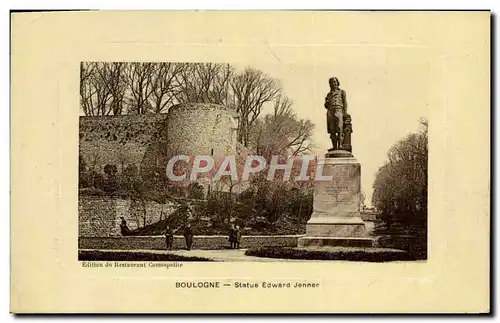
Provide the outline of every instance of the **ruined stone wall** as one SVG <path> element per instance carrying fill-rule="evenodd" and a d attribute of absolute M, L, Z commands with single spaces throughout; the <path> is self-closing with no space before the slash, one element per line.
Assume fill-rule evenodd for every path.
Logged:
<path fill-rule="evenodd" d="M 237 131 L 237 120 L 234 113 L 231 109 L 220 105 L 212 104 L 182 104 L 170 108 L 168 120 L 167 145 L 170 156 L 182 154 L 187 155 L 211 155 L 213 150 L 213 156 L 232 154 L 236 154 Z"/>
<path fill-rule="evenodd" d="M 141 201 L 105 196 L 79 196 L 79 237 L 98 237 L 121 236 L 120 227 L 121 217 L 125 218 L 129 229 L 133 230 L 144 226 L 144 213 L 146 225 L 152 224 L 164 219 L 174 212 L 176 208 L 173 203 L 160 204 L 152 201 L 146 201 L 143 205 Z"/>
<path fill-rule="evenodd" d="M 120 172 L 129 165 L 133 165 L 139 168 L 143 168 L 152 166 L 161 167 L 165 166 L 169 157 L 177 154 L 194 155 L 201 154 L 210 155 L 213 149 L 214 155 L 234 154 L 236 152 L 237 120 L 232 110 L 221 105 L 196 103 L 198 104 L 183 104 L 171 107 L 167 114 L 127 115 L 90 117 L 84 116 L 80 117 L 79 129 L 80 133 L 79 150 L 87 168 L 101 173 L 105 164 L 115 164 Z"/>
<path fill-rule="evenodd" d="M 78 205 L 79 217 L 79 236 L 97 237 L 102 236 L 111 236 L 119 234 L 119 222 L 117 222 L 117 206 L 116 199 L 97 197 L 80 196 Z"/>
<path fill-rule="evenodd" d="M 237 122 L 232 110 L 223 106 L 211 104 L 185 104 L 172 107 L 167 114 L 128 115 L 116 116 L 80 117 L 79 130 L 79 152 L 85 165 L 85 170 L 102 173 L 105 165 L 110 164 L 116 165 L 119 173 L 132 164 L 141 170 L 151 167 L 164 168 L 170 156 L 177 154 L 194 155 L 201 154 L 210 155 L 213 149 L 214 155 L 234 154 L 236 150 L 236 135 Z M 147 201 L 145 206 L 138 200 L 118 198 L 79 195 L 79 236 L 113 236 L 120 235 L 120 217 L 124 217 L 132 230 L 143 226 L 144 209 L 146 209 L 146 225 L 157 222 L 174 210 L 174 206 Z"/>
<path fill-rule="evenodd" d="M 88 117 L 84 116 L 80 117 L 79 132 L 79 151 L 87 167 L 101 173 L 105 164 L 113 164 L 117 166 L 119 172 L 129 165 L 134 165 L 138 168 L 162 162 L 162 159 L 165 154 L 164 150 L 166 137 L 166 124 L 167 114 L 153 114 L 149 115 L 132 115 Z"/>

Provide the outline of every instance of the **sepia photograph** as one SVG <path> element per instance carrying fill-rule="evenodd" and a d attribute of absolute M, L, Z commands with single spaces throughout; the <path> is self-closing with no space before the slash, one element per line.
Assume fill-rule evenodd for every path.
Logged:
<path fill-rule="evenodd" d="M 10 309 L 11 313 L 176 314 L 299 314 L 491 313 L 490 122 L 490 44 L 491 12 L 479 11 L 178 11 L 15 12 L 11 18 L 11 138 Z"/>
<path fill-rule="evenodd" d="M 426 102 L 430 90 L 424 77 L 430 74 L 404 74 L 415 63 L 407 61 L 408 66 L 372 66 L 370 72 L 360 73 L 362 69 L 348 71 L 341 65 L 320 72 L 306 65 L 269 64 L 261 66 L 251 64 L 155 62 L 82 62 L 80 67 L 79 168 L 78 214 L 79 236 L 78 260 L 242 261 L 331 260 L 377 262 L 400 261 L 425 261 L 427 257 L 427 190 L 428 128 Z M 389 92 L 395 82 L 405 82 L 408 95 Z M 336 70 L 344 76 L 323 77 Z M 362 100 L 368 91 L 370 100 Z M 376 127 L 364 126 L 376 121 Z"/>

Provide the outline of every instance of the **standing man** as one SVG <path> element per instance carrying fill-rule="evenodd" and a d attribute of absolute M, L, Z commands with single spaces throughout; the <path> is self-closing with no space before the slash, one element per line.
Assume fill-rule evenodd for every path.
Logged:
<path fill-rule="evenodd" d="M 233 249 L 235 248 L 236 244 L 236 231 L 235 226 L 236 225 L 232 224 L 229 232 L 229 236 L 230 248 Z"/>
<path fill-rule="evenodd" d="M 337 150 L 342 149 L 344 134 L 343 129 L 344 117 L 347 113 L 347 103 L 345 91 L 339 88 L 340 83 L 336 77 L 329 78 L 330 92 L 326 95 L 324 107 L 327 109 L 327 126 L 328 132 L 332 141 L 332 150 Z"/>
<path fill-rule="evenodd" d="M 240 247 L 241 235 L 241 231 L 239 226 L 236 226 L 235 231 L 235 244 L 236 249 L 239 249 Z"/>
<path fill-rule="evenodd" d="M 166 228 L 165 233 L 167 249 L 170 250 L 172 250 L 173 240 L 173 232 L 169 225 L 167 225 Z"/>
<path fill-rule="evenodd" d="M 188 222 L 184 230 L 184 236 L 186 243 L 187 250 L 191 250 L 191 248 L 193 241 L 193 230 L 190 224 Z"/>

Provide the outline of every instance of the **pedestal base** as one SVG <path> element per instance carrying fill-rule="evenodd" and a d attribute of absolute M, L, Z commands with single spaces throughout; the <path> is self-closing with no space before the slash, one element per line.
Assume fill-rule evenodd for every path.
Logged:
<path fill-rule="evenodd" d="M 373 239 L 366 237 L 311 237 L 303 237 L 298 239 L 298 247 L 323 247 L 327 246 L 338 247 L 348 247 L 373 248 Z"/>
<path fill-rule="evenodd" d="M 324 156 L 327 158 L 351 158 L 355 156 L 350 152 L 345 150 L 339 150 L 329 149 L 327 154 Z"/>
<path fill-rule="evenodd" d="M 358 213 L 358 216 L 346 217 L 338 217 L 334 216 L 324 217 L 312 216 L 306 226 L 306 236 L 311 237 L 332 237 L 336 238 L 347 237 L 366 237 L 366 229 L 364 223 Z"/>
<path fill-rule="evenodd" d="M 314 247 L 331 246 L 354 247 L 373 247 L 373 238 L 367 237 L 365 225 L 358 213 L 353 216 L 347 217 L 325 216 L 312 216 L 306 226 L 306 236 L 302 238 L 299 238 L 298 245 L 300 247 Z"/>
<path fill-rule="evenodd" d="M 361 191 L 361 168 L 359 164 L 350 152 L 341 150 L 330 150 L 325 159 L 318 162 L 317 171 L 321 174 L 330 176 L 329 180 L 316 181 L 314 190 L 313 205 L 313 213 L 306 226 L 306 236 L 299 239 L 298 246 L 303 247 L 341 246 L 350 247 L 373 247 L 373 239 L 368 237 L 364 222 L 361 218 L 359 210 Z"/>

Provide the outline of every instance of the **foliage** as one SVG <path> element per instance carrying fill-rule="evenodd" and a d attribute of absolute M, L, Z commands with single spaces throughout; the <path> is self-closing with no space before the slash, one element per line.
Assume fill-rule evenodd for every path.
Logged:
<path fill-rule="evenodd" d="M 112 165 L 108 164 L 104 167 L 105 179 L 103 189 L 108 192 L 113 192 L 117 190 L 118 188 L 117 174 L 118 170 L 116 165 Z"/>
<path fill-rule="evenodd" d="M 198 234 L 226 234 L 232 223 L 239 225 L 245 234 L 302 234 L 305 229 L 305 225 L 312 212 L 312 190 L 308 188 L 298 188 L 292 185 L 288 186 L 280 186 L 270 185 L 270 182 L 262 182 L 258 187 L 252 186 L 237 196 L 228 192 L 212 191 L 205 200 L 177 199 L 177 210 L 166 219 L 146 227 L 138 229 L 137 235 L 150 235 L 159 234 L 167 222 L 174 228 L 178 229 L 191 217 L 190 223 Z M 187 203 L 192 204 L 188 208 Z"/>
<path fill-rule="evenodd" d="M 422 130 L 418 133 L 411 134 L 391 147 L 388 153 L 388 162 L 378 170 L 374 184 L 374 191 L 371 203 L 380 211 L 375 228 L 375 234 L 380 235 L 409 235 L 415 237 L 421 246 L 419 248 L 422 257 L 426 258 L 427 232 L 427 191 L 428 181 L 427 177 L 428 171 L 428 126 L 426 120 L 421 120 Z"/>
<path fill-rule="evenodd" d="M 284 234 L 299 234 L 305 228 L 305 224 L 312 214 L 312 191 L 311 187 L 299 187 L 293 183 L 279 182 L 273 182 L 256 178 L 251 181 L 249 187 L 240 194 L 235 196 L 226 192 L 213 192 L 209 197 L 207 203 L 207 213 L 206 215 L 214 219 L 216 225 L 229 229 L 230 222 L 234 222 L 252 233 L 259 232 L 262 234 L 280 232 Z"/>
<path fill-rule="evenodd" d="M 395 250 L 368 248 L 354 248 L 334 247 L 323 250 L 287 247 L 263 247 L 259 248 L 248 249 L 244 255 L 251 256 L 271 258 L 290 259 L 315 260 L 330 260 L 353 261 L 376 262 L 403 261 L 408 260 L 413 260 L 409 254 L 403 251 Z"/>
<path fill-rule="evenodd" d="M 188 192 L 188 198 L 191 199 L 204 199 L 205 196 L 203 186 L 196 182 L 192 182 L 194 183 L 190 183 L 187 188 Z"/>

